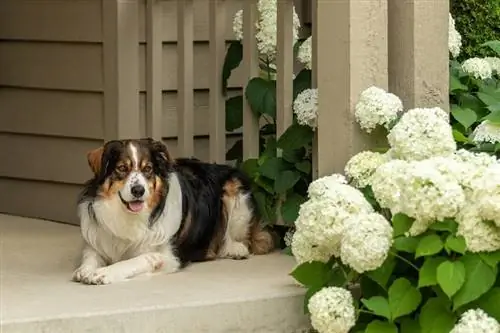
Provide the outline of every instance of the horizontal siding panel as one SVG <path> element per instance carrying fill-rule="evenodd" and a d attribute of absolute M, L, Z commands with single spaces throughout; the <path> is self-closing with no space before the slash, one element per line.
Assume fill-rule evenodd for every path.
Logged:
<path fill-rule="evenodd" d="M 0 208 L 0 212 L 3 213 L 34 218 L 38 218 L 74 224 L 78 224 L 76 209 L 76 204 L 78 195 L 82 187 L 78 185 L 65 184 L 14 179 L 0 178 Z"/>
<path fill-rule="evenodd" d="M 162 136 L 166 138 L 175 138 L 178 134 L 177 96 L 178 96 L 176 92 L 164 92 L 163 95 L 162 106 L 163 110 L 162 119 Z M 194 135 L 198 136 L 209 135 L 209 128 L 207 125 L 209 122 L 209 91 L 195 91 L 194 96 Z M 140 93 L 140 102 L 141 114 L 145 116 L 146 110 L 146 93 Z M 233 90 L 228 93 L 229 96 L 233 96 L 242 92 Z M 225 110 L 223 109 L 219 111 L 224 114 Z"/>
<path fill-rule="evenodd" d="M 208 41 L 209 25 L 208 5 L 210 1 L 204 0 L 193 0 L 194 10 L 194 24 L 193 28 L 194 38 L 195 41 Z M 162 1 L 162 39 L 166 42 L 177 42 L 177 8 L 176 1 Z M 243 8 L 243 0 L 226 0 L 225 37 L 228 41 L 234 39 L 234 35 L 232 31 L 234 13 Z M 146 0 L 141 0 L 139 9 L 140 11 L 139 34 L 141 42 L 145 42 L 146 36 L 145 30 L 146 30 Z"/>
<path fill-rule="evenodd" d="M 0 85 L 33 88 L 56 89 L 88 91 L 102 91 L 103 85 L 102 45 L 98 44 L 54 43 L 38 42 L 34 43 L 24 42 L 5 42 L 0 42 Z"/>
<path fill-rule="evenodd" d="M 86 157 L 87 152 L 100 146 L 102 142 L 97 140 L 84 140 L 68 138 L 34 136 L 0 133 L 0 160 L 9 162 L 0 164 L 0 177 L 4 177 L 76 184 L 82 184 L 92 176 Z M 209 161 L 209 142 L 207 137 L 195 139 L 195 155 L 198 159 Z M 165 141 L 173 157 L 177 156 L 177 139 L 168 139 Z M 227 141 L 227 149 L 231 147 L 238 138 L 230 136 Z"/>
<path fill-rule="evenodd" d="M 0 39 L 29 40 L 58 41 L 98 42 L 102 40 L 102 11 L 101 0 L 0 0 Z"/>
<path fill-rule="evenodd" d="M 87 152 L 99 146 L 102 141 L 92 140 L 84 140 L 68 138 L 47 137 L 7 134 L 4 133 L 0 135 L 0 160 L 9 161 L 8 163 L 0 163 L 0 176 L 16 178 L 41 180 L 43 181 L 62 182 L 74 184 L 80 184 L 84 182 L 91 176 L 91 172 L 88 166 L 86 156 Z"/>
<path fill-rule="evenodd" d="M 36 134 L 82 138 L 103 139 L 103 126 L 102 122 L 103 116 L 103 97 L 101 93 L 74 92 L 63 91 L 5 88 L 0 87 L 0 119 L 4 119 L 0 123 L 0 131 L 30 134 Z"/>
<path fill-rule="evenodd" d="M 163 90 L 172 91 L 177 90 L 177 79 L 178 57 L 177 44 L 164 44 L 162 58 L 162 84 Z M 209 43 L 195 43 L 194 48 L 194 70 L 195 76 L 194 85 L 194 89 L 209 89 L 209 68 L 210 66 Z M 146 64 L 146 49 L 144 44 L 140 44 L 140 62 L 139 66 L 140 74 L 140 87 L 141 91 L 145 91 L 146 74 L 145 70 Z M 244 77 L 243 66 L 240 66 L 233 71 L 228 83 L 228 87 L 237 88 L 242 87 L 244 82 Z"/>

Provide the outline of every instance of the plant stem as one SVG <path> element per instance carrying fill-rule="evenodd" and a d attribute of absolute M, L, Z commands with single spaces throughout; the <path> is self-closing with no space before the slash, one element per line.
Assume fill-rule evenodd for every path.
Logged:
<path fill-rule="evenodd" d="M 419 268 L 412 263 L 412 262 L 401 256 L 396 253 L 391 252 L 392 256 L 393 255 L 410 266 L 416 270 L 418 272 L 419 272 Z"/>
<path fill-rule="evenodd" d="M 364 313 L 374 315 L 376 314 L 371 311 L 360 309 L 358 309 L 359 314 L 360 313 Z"/>

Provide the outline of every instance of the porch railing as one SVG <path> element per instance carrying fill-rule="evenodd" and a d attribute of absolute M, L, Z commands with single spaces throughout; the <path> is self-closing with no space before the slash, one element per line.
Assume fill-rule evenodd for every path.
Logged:
<path fill-rule="evenodd" d="M 313 86 L 319 88 L 319 111 L 314 150 L 313 167 L 316 177 L 335 172 L 341 172 L 348 157 L 370 145 L 370 140 L 363 135 L 356 125 L 353 116 L 353 107 L 361 91 L 372 85 L 387 89 L 402 98 L 406 108 L 432 106 L 448 107 L 448 0 L 303 0 L 311 15 L 313 43 Z M 227 0 L 202 0 L 208 2 L 210 56 L 208 60 L 210 71 L 209 133 L 210 161 L 224 162 L 226 144 L 224 98 L 221 85 L 221 73 L 225 50 L 225 29 Z M 196 75 L 193 71 L 193 0 L 177 0 L 178 69 L 178 92 L 178 155 L 189 156 L 194 155 L 193 105 L 194 83 Z M 161 64 L 162 44 L 161 0 L 146 0 L 146 36 L 147 48 L 146 85 L 147 103 L 146 124 L 147 134 L 157 138 L 162 136 Z M 294 62 L 292 48 L 292 12 L 293 0 L 278 0 L 277 116 L 277 131 L 279 136 L 292 122 L 292 82 Z M 243 0 L 244 17 L 243 64 L 246 82 L 259 73 L 254 23 L 257 17 L 257 0 Z M 258 156 L 259 120 L 245 103 L 243 114 L 243 158 Z M 137 24 L 136 20 L 123 21 L 121 7 L 132 1 L 113 1 L 110 11 L 116 16 L 116 30 L 127 24 Z M 127 92 L 136 93 L 138 89 L 119 82 L 117 97 L 129 98 Z M 126 64 L 119 62 L 118 70 L 125 70 Z M 137 6 L 128 5 L 128 10 L 136 10 Z M 129 64 L 134 65 L 135 58 L 131 56 Z M 116 105 L 126 106 L 126 101 L 122 101 Z M 137 101 L 135 96 L 130 99 L 133 104 Z M 123 36 L 120 41 L 127 43 Z"/>

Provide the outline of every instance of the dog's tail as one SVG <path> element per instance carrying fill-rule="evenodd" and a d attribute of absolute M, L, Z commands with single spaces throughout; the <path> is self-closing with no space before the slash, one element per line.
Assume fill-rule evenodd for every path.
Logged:
<path fill-rule="evenodd" d="M 274 238 L 270 231 L 265 229 L 260 225 L 259 221 L 254 221 L 250 233 L 250 250 L 253 254 L 260 255 L 269 253 L 275 249 L 275 243 Z"/>

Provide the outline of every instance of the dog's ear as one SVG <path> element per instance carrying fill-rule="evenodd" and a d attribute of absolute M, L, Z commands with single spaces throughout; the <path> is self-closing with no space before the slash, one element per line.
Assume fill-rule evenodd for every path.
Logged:
<path fill-rule="evenodd" d="M 95 149 L 88 152 L 87 154 L 87 158 L 89 166 L 92 171 L 95 175 L 99 175 L 101 170 L 102 164 L 102 158 L 104 151 L 104 146 Z"/>
<path fill-rule="evenodd" d="M 174 161 L 166 145 L 161 141 L 150 138 L 144 139 L 149 147 L 152 157 L 160 175 L 167 176 L 167 173 L 173 168 Z"/>

